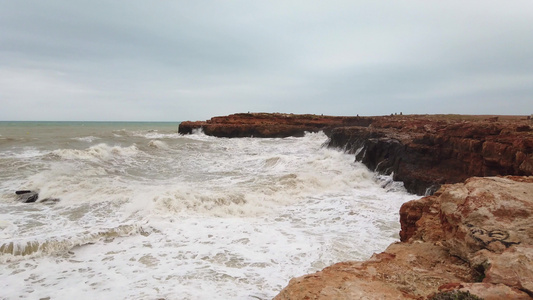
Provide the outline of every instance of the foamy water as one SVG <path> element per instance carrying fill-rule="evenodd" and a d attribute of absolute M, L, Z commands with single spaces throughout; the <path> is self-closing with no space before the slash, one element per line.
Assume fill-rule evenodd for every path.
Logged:
<path fill-rule="evenodd" d="M 384 185 L 388 179 L 378 177 L 354 160 L 354 156 L 321 146 L 328 139 L 323 133 L 309 134 L 302 138 L 268 139 L 224 139 L 205 136 L 201 132 L 186 137 L 176 134 L 178 124 L 140 123 L 0 123 L 0 275 L 0 299 L 95 299 L 270 299 L 284 287 L 291 278 L 313 272 L 339 261 L 367 259 L 372 253 L 381 251 L 399 238 L 398 210 L 402 203 L 415 197 L 405 192 L 399 183 Z M 38 203 L 25 204 L 17 202 L 14 192 L 19 188 L 39 191 Z M 60 200 L 41 202 L 44 198 Z"/>

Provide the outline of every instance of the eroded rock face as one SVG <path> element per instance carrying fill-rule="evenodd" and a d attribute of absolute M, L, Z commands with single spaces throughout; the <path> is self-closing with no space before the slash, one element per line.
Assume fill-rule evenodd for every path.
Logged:
<path fill-rule="evenodd" d="M 445 237 L 449 248 L 453 250 L 456 255 L 468 259 L 478 251 L 484 249 L 500 254 L 514 245 L 533 245 L 533 194 L 531 188 L 533 181 L 516 181 L 511 178 L 494 178 L 470 178 L 465 183 L 444 187 L 439 198 L 440 202 L 440 217 L 442 225 L 445 230 Z"/>
<path fill-rule="evenodd" d="M 372 170 L 382 173 L 394 173 L 394 180 L 403 181 L 409 191 L 420 195 L 431 194 L 442 184 L 462 182 L 470 177 L 477 176 L 517 175 L 524 176 L 533 176 L 533 129 L 525 119 L 515 118 L 489 120 L 471 116 L 463 116 L 455 118 L 451 116 L 400 116 L 396 117 L 375 117 L 369 127 L 356 126 L 337 128 L 331 130 L 329 146 L 344 149 L 356 154 L 356 159 L 362 162 Z"/>
<path fill-rule="evenodd" d="M 394 180 L 403 181 L 408 191 L 421 195 L 432 194 L 442 184 L 462 182 L 470 177 L 477 176 L 515 175 L 526 176 L 533 176 L 533 128 L 530 121 L 523 117 L 494 117 L 443 115 L 427 115 L 364 117 L 341 117 L 310 115 L 247 113 L 213 118 L 202 122 L 182 122 L 179 127 L 179 134 L 190 134 L 196 129 L 202 129 L 205 134 L 220 137 L 277 137 L 302 136 L 307 132 L 324 131 L 330 138 L 327 146 L 337 148 L 356 154 L 356 159 L 379 173 L 394 174 Z"/>
<path fill-rule="evenodd" d="M 345 262 L 336 264 L 316 273 L 292 279 L 289 284 L 275 299 L 279 300 L 284 299 L 418 299 L 437 291 L 440 286 L 449 282 L 459 282 L 472 280 L 474 274 L 466 263 L 448 254 L 444 247 L 428 243 L 417 243 L 411 244 L 397 243 L 389 246 L 385 252 L 373 256 L 366 262 Z"/>
<path fill-rule="evenodd" d="M 533 217 L 533 177 L 510 177 L 471 178 L 464 183 L 445 185 L 434 195 L 405 203 L 401 208 L 402 242 L 391 245 L 383 252 L 364 262 L 348 262 L 336 264 L 316 273 L 291 280 L 289 284 L 275 299 L 427 299 L 438 292 L 456 290 L 466 291 L 485 299 L 533 299 Z"/>
<path fill-rule="evenodd" d="M 401 210 L 402 241 L 410 241 L 441 242 L 451 253 L 467 261 L 472 267 L 483 273 L 483 283 L 503 284 L 533 296 L 533 177 L 511 177 L 470 178 L 463 184 L 445 185 L 433 196 L 405 203 Z"/>
<path fill-rule="evenodd" d="M 333 128 L 344 126 L 369 126 L 372 122 L 373 118 L 369 117 L 342 117 L 311 115 L 302 115 L 274 113 L 242 113 L 232 115 L 212 118 L 206 121 L 192 122 L 188 121 L 180 123 L 178 131 L 182 134 L 190 134 L 196 129 L 202 129 L 205 134 L 218 137 L 267 137 L 271 138 L 275 137 L 304 136 L 305 132 L 329 131 Z"/>

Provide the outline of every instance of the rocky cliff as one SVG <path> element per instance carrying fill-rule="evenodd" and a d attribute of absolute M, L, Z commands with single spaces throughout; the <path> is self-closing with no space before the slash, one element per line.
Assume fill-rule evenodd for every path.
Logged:
<path fill-rule="evenodd" d="M 204 122 L 185 122 L 180 125 L 179 133 L 190 133 L 197 128 L 202 128 L 206 134 L 222 137 L 273 137 L 302 136 L 306 132 L 324 131 L 330 138 L 327 145 L 349 152 L 371 169 L 381 173 L 394 174 L 394 180 L 403 181 L 408 191 L 431 195 L 404 204 L 400 210 L 401 242 L 392 244 L 384 251 L 363 262 L 341 262 L 316 273 L 292 279 L 275 299 L 454 299 L 445 293 L 469 293 L 487 300 L 506 299 L 533 299 L 533 189 L 533 123 L 524 117 L 464 116 L 448 115 L 434 116 L 335 117 L 306 115 L 269 114 L 238 114 L 225 117 L 217 117 Z M 480 299 L 473 297 L 456 299 Z"/>
<path fill-rule="evenodd" d="M 329 132 L 331 129 L 343 126 L 367 126 L 372 122 L 373 118 L 369 117 L 341 117 L 310 115 L 280 114 L 282 113 L 243 113 L 226 116 L 214 117 L 207 121 L 183 122 L 179 125 L 178 133 L 185 134 L 190 134 L 196 129 L 202 129 L 205 134 L 220 137 L 268 137 L 273 138 L 277 137 L 304 136 L 305 132 L 315 132 L 322 131 Z"/>
<path fill-rule="evenodd" d="M 179 133 L 189 134 L 195 129 L 202 129 L 205 134 L 220 137 L 275 137 L 302 136 L 307 132 L 324 131 L 330 138 L 328 145 L 355 154 L 357 159 L 371 169 L 381 173 L 394 174 L 394 180 L 403 181 L 408 191 L 421 195 L 430 194 L 438 189 L 441 184 L 462 182 L 472 176 L 518 175 L 526 176 L 533 175 L 533 123 L 524 117 L 507 117 L 440 115 L 422 116 L 340 117 L 309 115 L 250 113 L 217 117 L 201 122 L 182 122 L 179 127 Z"/>
<path fill-rule="evenodd" d="M 363 262 L 345 262 L 336 264 L 316 273 L 292 279 L 289 284 L 275 299 L 428 299 L 451 290 L 467 292 L 487 300 L 506 299 L 533 299 L 533 209 L 533 177 L 488 177 L 484 178 L 470 178 L 464 183 L 443 186 L 434 195 L 406 203 L 401 207 L 402 242 L 392 244 L 383 252 Z"/>
<path fill-rule="evenodd" d="M 393 116 L 391 117 L 374 117 L 370 126 L 366 127 L 356 126 L 335 128 L 329 134 L 330 138 L 329 146 L 343 149 L 356 154 L 356 159 L 362 162 L 372 170 L 382 173 L 394 173 L 394 180 L 403 181 L 408 191 L 421 195 L 433 193 L 441 184 L 462 182 L 472 176 L 520 175 L 527 176 L 533 175 L 533 129 L 528 119 L 515 117 L 433 116 Z"/>

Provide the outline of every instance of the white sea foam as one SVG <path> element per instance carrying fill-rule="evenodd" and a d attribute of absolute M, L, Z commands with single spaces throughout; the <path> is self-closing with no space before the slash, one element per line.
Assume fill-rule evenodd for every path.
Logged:
<path fill-rule="evenodd" d="M 73 149 L 61 149 L 53 151 L 52 154 L 56 155 L 63 159 L 76 160 L 93 160 L 98 159 L 103 160 L 107 160 L 118 157 L 122 157 L 133 156 L 139 153 L 138 149 L 134 144 L 128 147 L 114 146 L 110 146 L 106 144 L 102 143 L 83 150 Z"/>
<path fill-rule="evenodd" d="M 91 143 L 96 140 L 101 139 L 101 138 L 93 136 L 87 136 L 85 137 L 80 137 L 72 138 L 72 139 L 85 142 L 90 143 Z"/>
<path fill-rule="evenodd" d="M 150 147 L 160 149 L 168 149 L 169 147 L 165 142 L 158 140 L 151 140 L 148 144 Z"/>
<path fill-rule="evenodd" d="M 143 230 L 139 227 L 134 225 L 122 225 L 112 228 L 91 228 L 89 232 L 87 229 L 76 232 L 63 233 L 60 235 L 52 235 L 48 233 L 30 239 L 26 238 L 12 238 L 4 242 L 0 242 L 0 261 L 8 262 L 16 261 L 25 258 L 66 252 L 77 246 L 92 244 L 100 240 L 109 241 L 114 238 L 137 234 Z"/>
<path fill-rule="evenodd" d="M 28 159 L 37 157 L 42 156 L 48 154 L 48 153 L 49 152 L 40 150 L 34 147 L 24 147 L 23 149 L 6 151 L 0 153 L 0 158 L 7 158 L 24 159 Z"/>
<path fill-rule="evenodd" d="M 218 139 L 199 132 L 193 135 L 172 137 L 134 136 L 114 146 L 104 142 L 84 149 L 56 149 L 49 156 L 37 157 L 28 168 L 38 170 L 25 178 L 8 179 L 0 185 L 5 190 L 11 184 L 39 191 L 40 198 L 60 198 L 59 202 L 49 205 L 42 203 L 25 204 L 14 202 L 15 195 L 1 196 L 0 217 L 0 261 L 4 262 L 0 271 L 0 288 L 5 298 L 102 299 L 270 299 L 285 286 L 290 278 L 315 271 L 338 261 L 364 259 L 398 239 L 398 210 L 402 203 L 413 198 L 389 178 L 376 176 L 350 155 L 320 147 L 327 137 L 322 133 L 308 134 L 303 138 L 269 139 Z"/>
<path fill-rule="evenodd" d="M 138 136 L 143 137 L 149 139 L 173 139 L 181 137 L 182 136 L 178 133 L 168 133 L 150 132 L 140 132 L 142 133 L 137 133 L 136 136 Z"/>

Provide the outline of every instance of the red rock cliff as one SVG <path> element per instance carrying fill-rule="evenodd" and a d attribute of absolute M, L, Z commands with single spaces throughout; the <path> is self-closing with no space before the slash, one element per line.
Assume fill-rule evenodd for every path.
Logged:
<path fill-rule="evenodd" d="M 210 120 L 194 122 L 182 122 L 179 127 L 179 133 L 184 134 L 190 134 L 195 129 L 202 129 L 205 134 L 220 137 L 279 137 L 302 136 L 307 132 L 329 131 L 333 128 L 344 126 L 367 126 L 372 122 L 372 118 L 368 117 L 335 117 L 329 116 L 307 115 L 284 114 L 278 113 L 271 114 L 267 113 L 244 113 L 212 118 Z"/>
<path fill-rule="evenodd" d="M 513 117 L 497 117 L 489 118 L 470 116 L 395 116 L 391 117 L 374 117 L 371 125 L 367 127 L 356 126 L 335 128 L 329 133 L 330 137 L 329 146 L 345 149 L 356 154 L 356 159 L 362 162 L 371 169 L 381 173 L 394 173 L 394 180 L 403 181 L 408 191 L 422 195 L 434 192 L 441 184 L 462 182 L 472 176 L 518 175 L 533 175 L 533 128 L 525 118 Z"/>
<path fill-rule="evenodd" d="M 202 129 L 206 134 L 221 137 L 274 137 L 303 136 L 305 132 L 324 131 L 330 137 L 329 146 L 339 148 L 356 154 L 356 159 L 362 162 L 372 170 L 387 174 L 394 173 L 394 180 L 403 181 L 408 191 L 422 195 L 434 192 L 441 184 L 462 182 L 466 179 L 473 176 L 518 175 L 533 175 L 533 128 L 530 121 L 522 117 L 505 117 L 442 115 L 422 116 L 342 117 L 284 114 L 249 113 L 218 117 L 202 122 L 182 122 L 179 127 L 179 133 L 189 134 L 195 129 Z"/>
<path fill-rule="evenodd" d="M 304 132 L 325 131 L 330 138 L 329 146 L 340 148 L 352 153 L 369 168 L 384 173 L 394 173 L 394 179 L 403 181 L 409 191 L 423 194 L 428 190 L 435 190 L 442 185 L 434 195 L 406 203 L 401 208 L 401 242 L 390 245 L 385 251 L 364 262 L 345 262 L 336 264 L 316 273 L 293 279 L 274 299 L 428 299 L 436 294 L 451 291 L 467 291 L 488 300 L 505 299 L 533 299 L 533 187 L 533 170 L 533 129 L 529 120 L 517 117 L 445 116 L 337 117 L 277 114 L 237 114 L 225 117 L 217 117 L 205 122 L 182 122 L 179 132 L 183 134 L 191 133 L 194 128 L 202 128 L 206 134 L 222 137 L 271 137 L 302 136 Z M 520 175 L 524 176 L 474 178 L 493 175 Z"/>

